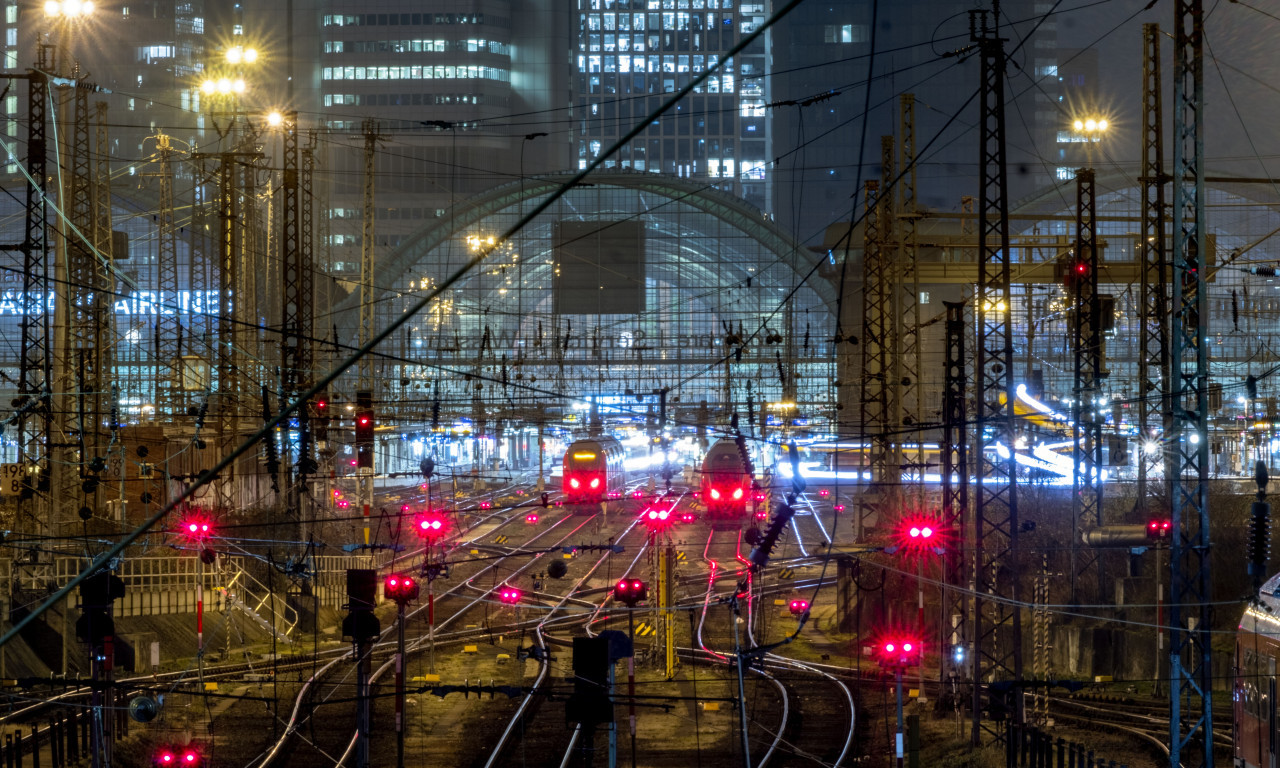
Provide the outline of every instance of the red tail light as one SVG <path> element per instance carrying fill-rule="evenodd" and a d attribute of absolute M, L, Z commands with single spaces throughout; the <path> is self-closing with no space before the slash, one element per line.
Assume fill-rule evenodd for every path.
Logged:
<path fill-rule="evenodd" d="M 571 478 L 570 483 L 572 488 L 576 489 L 580 487 L 580 481 L 576 478 Z"/>
<path fill-rule="evenodd" d="M 713 488 L 710 490 L 711 498 L 714 500 L 718 500 L 722 497 L 720 493 L 717 489 Z"/>
<path fill-rule="evenodd" d="M 593 478 L 590 482 L 590 486 L 593 490 L 599 488 L 600 484 L 600 478 Z"/>
<path fill-rule="evenodd" d="M 733 498 L 736 500 L 741 500 L 744 495 L 744 490 L 741 488 L 736 488 L 733 493 Z"/>

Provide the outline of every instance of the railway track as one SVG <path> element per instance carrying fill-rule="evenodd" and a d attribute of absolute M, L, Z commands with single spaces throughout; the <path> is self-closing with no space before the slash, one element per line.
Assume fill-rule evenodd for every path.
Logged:
<path fill-rule="evenodd" d="M 309 739 L 315 709 L 307 702 L 341 701 L 343 695 L 350 696 L 351 658 L 349 651 L 316 672 L 298 689 L 285 731 L 251 764 L 264 767 L 270 765 L 311 765 L 311 760 L 321 756 L 342 765 L 350 758 L 356 743 L 356 733 L 348 730 L 344 736 L 339 729 Z M 593 604 L 574 597 L 570 591 L 561 596 L 535 592 L 531 597 L 552 602 L 545 617 L 518 620 L 502 626 L 476 627 L 450 632 L 449 628 L 490 600 L 491 590 L 478 583 L 481 578 L 505 568 L 510 556 L 500 556 L 461 579 L 438 599 L 463 599 L 463 604 L 437 623 L 437 646 L 462 643 L 499 632 L 534 632 L 535 644 L 546 645 L 540 636 L 540 626 L 567 604 L 585 608 Z M 555 533 L 556 537 L 552 546 L 559 547 L 578 536 L 597 519 L 597 515 L 578 515 L 572 510 L 557 508 L 561 515 L 548 525 L 544 520 L 511 555 L 527 560 L 513 569 L 505 569 L 504 583 L 530 571 L 545 553 L 530 554 L 528 548 Z M 389 630 L 374 648 L 371 690 L 385 677 L 395 661 L 387 637 Z M 480 539 L 524 516 L 508 514 L 493 527 L 484 526 L 496 516 L 488 515 L 469 527 L 470 531 L 483 528 L 482 534 L 454 542 L 451 551 L 477 546 Z M 425 637 L 416 637 L 405 651 L 411 658 L 424 652 Z M 380 717 L 386 697 L 375 698 L 374 721 L 389 721 L 391 717 Z M 545 661 L 533 685 L 541 685 L 548 671 Z M 413 564 L 413 557 L 400 559 L 395 565 L 402 568 Z M 412 619 L 424 609 L 420 607 L 409 613 Z M 535 697 L 523 696 L 521 707 Z M 610 554 L 606 551 L 591 571 Z M 346 670 L 346 676 L 339 676 L 339 670 Z M 586 575 L 578 583 L 586 582 Z"/>

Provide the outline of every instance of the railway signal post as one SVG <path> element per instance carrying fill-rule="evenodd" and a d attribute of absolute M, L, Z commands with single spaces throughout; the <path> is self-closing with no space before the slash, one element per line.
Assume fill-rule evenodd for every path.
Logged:
<path fill-rule="evenodd" d="M 634 622 L 634 609 L 637 603 L 648 599 L 648 585 L 641 580 L 624 578 L 617 583 L 614 590 L 615 597 L 628 606 L 628 636 L 634 650 L 635 627 Z M 636 768 L 636 728 L 637 720 L 635 704 L 635 661 L 634 651 L 628 658 L 629 729 L 631 745 L 631 766 Z"/>
<path fill-rule="evenodd" d="M 370 569 L 348 569 L 347 574 L 348 616 L 344 618 L 342 628 L 343 637 L 352 639 L 357 670 L 356 687 L 356 744 L 354 765 L 358 768 L 369 768 L 369 736 L 371 724 L 370 712 L 369 683 L 373 642 L 380 633 L 380 624 L 373 612 L 375 605 L 377 571 Z"/>
<path fill-rule="evenodd" d="M 419 594 L 419 586 L 413 578 L 404 574 L 392 574 L 386 580 L 384 586 L 384 595 L 397 603 L 397 652 L 395 672 L 395 722 L 397 753 L 397 768 L 404 768 L 404 723 L 405 701 L 404 669 L 405 665 L 405 610 L 408 603 L 417 599 Z"/>
<path fill-rule="evenodd" d="M 881 667 L 893 671 L 895 678 L 897 726 L 895 745 L 896 763 L 898 768 L 904 768 L 905 745 L 902 691 L 902 680 L 904 671 L 911 666 L 919 666 L 922 655 L 922 649 L 920 641 L 914 638 L 892 638 L 883 642 L 877 649 L 877 660 Z"/>

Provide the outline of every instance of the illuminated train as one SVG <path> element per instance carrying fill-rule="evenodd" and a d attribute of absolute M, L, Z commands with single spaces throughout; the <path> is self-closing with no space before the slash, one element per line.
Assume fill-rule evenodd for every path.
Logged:
<path fill-rule="evenodd" d="M 1277 704 L 1277 668 L 1280 656 L 1280 579 L 1280 574 L 1270 578 L 1261 589 L 1258 600 L 1247 607 L 1239 624 L 1234 658 L 1233 711 L 1233 765 L 1239 768 L 1270 768 L 1275 765 L 1278 735 Z"/>
<path fill-rule="evenodd" d="M 611 437 L 598 437 L 578 440 L 567 446 L 563 461 L 563 490 L 567 503 L 586 503 L 601 502 L 613 495 L 618 495 L 625 489 L 626 475 L 624 466 L 625 450 L 617 440 Z"/>
<path fill-rule="evenodd" d="M 735 519 L 746 517 L 748 499 L 751 495 L 753 478 L 734 440 L 722 439 L 713 444 L 705 455 L 702 463 L 700 496 L 708 518 Z"/>

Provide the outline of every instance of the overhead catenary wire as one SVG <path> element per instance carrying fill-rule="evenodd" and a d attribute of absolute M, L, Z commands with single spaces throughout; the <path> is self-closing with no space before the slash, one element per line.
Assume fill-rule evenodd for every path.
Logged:
<path fill-rule="evenodd" d="M 209 483 L 304 403 L 325 389 L 364 355 L 369 353 L 447 289 L 480 264 L 494 249 L 490 247 L 482 249 L 427 296 L 418 300 L 410 311 L 393 320 L 364 344 L 359 350 L 317 381 L 310 389 L 293 402 L 283 405 L 276 416 L 226 455 L 196 481 L 117 543 L 103 553 L 0 637 L 1 648 L 34 620 L 63 599 L 105 563 L 118 555 L 200 488 Z M 657 109 L 596 158 L 557 191 L 535 206 L 498 238 L 498 244 L 506 241 L 570 190 L 585 179 L 623 146 L 642 132 L 650 122 L 669 110 L 680 100 L 718 70 L 721 63 L 743 50 L 799 5 L 802 0 L 791 0 L 772 14 L 756 29 L 742 37 L 716 64 L 698 75 L 660 104 Z"/>

